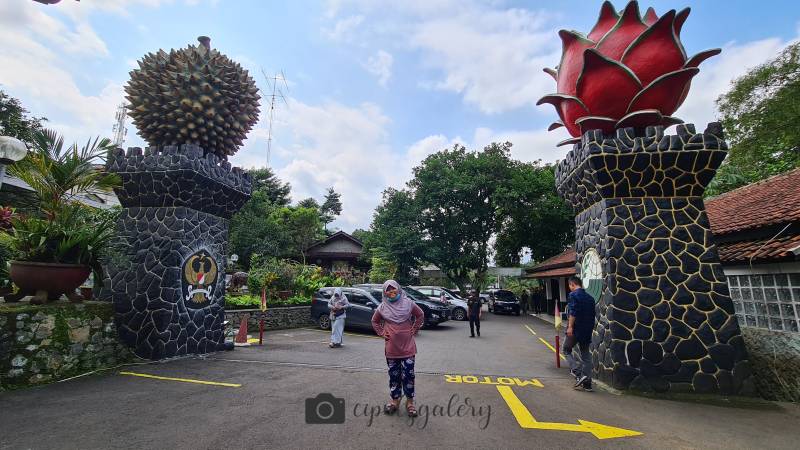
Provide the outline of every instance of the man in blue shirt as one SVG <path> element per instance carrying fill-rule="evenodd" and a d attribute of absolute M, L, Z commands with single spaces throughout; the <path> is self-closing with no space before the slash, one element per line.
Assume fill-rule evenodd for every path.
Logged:
<path fill-rule="evenodd" d="M 595 299 L 583 289 L 581 279 L 573 275 L 568 281 L 570 292 L 568 299 L 568 321 L 567 334 L 562 351 L 570 365 L 571 372 L 576 378 L 575 389 L 581 388 L 588 393 L 592 391 L 591 373 L 592 367 L 590 348 L 591 339 L 595 324 Z M 580 348 L 580 360 L 576 359 L 572 352 L 576 345 Z"/>

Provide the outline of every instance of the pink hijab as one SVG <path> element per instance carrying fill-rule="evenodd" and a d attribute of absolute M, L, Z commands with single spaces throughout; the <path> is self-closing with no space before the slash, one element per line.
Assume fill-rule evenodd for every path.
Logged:
<path fill-rule="evenodd" d="M 409 298 L 405 292 L 395 280 L 388 280 L 383 284 L 382 291 L 382 302 L 378 307 L 378 311 L 384 319 L 394 323 L 401 323 L 410 320 L 415 303 Z M 388 286 L 393 286 L 400 294 L 401 298 L 394 302 L 390 302 L 385 295 L 385 291 Z"/>

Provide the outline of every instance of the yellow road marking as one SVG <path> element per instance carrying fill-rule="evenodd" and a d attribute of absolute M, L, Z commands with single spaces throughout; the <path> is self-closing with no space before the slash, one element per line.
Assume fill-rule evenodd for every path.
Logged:
<path fill-rule="evenodd" d="M 199 380 L 178 378 L 169 377 L 165 377 L 147 374 L 131 372 L 126 372 L 122 371 L 124 372 L 119 372 L 120 375 L 127 375 L 139 377 L 146 378 L 161 380 L 182 382 L 198 384 L 220 386 L 237 388 L 242 386 L 241 384 L 225 383 Z"/>
<path fill-rule="evenodd" d="M 543 338 L 539 337 L 539 340 L 543 343 L 550 349 L 554 352 L 557 353 L 558 353 L 554 347 L 549 343 L 545 340 Z M 564 355 L 559 354 L 560 358 L 563 360 L 567 359 L 563 356 Z"/>
<path fill-rule="evenodd" d="M 383 340 L 384 338 L 377 336 L 360 334 L 347 332 L 343 332 L 344 335 L 360 337 L 368 338 L 379 339 Z M 330 333 L 330 331 L 311 328 L 302 328 L 303 330 L 314 331 L 319 332 Z"/>
<path fill-rule="evenodd" d="M 523 325 L 534 335 L 538 334 L 537 333 L 529 327 L 527 325 Z"/>
<path fill-rule="evenodd" d="M 540 422 L 536 420 L 528 409 L 519 399 L 514 393 L 510 386 L 497 386 L 497 389 L 511 411 L 521 428 L 529 429 L 553 430 L 590 433 L 599 439 L 607 439 L 642 435 L 643 433 L 631 430 L 609 426 L 584 420 L 578 419 L 579 424 L 575 424 L 548 422 Z"/>
<path fill-rule="evenodd" d="M 492 385 L 504 385 L 511 386 L 515 385 L 520 387 L 529 386 L 544 388 L 543 384 L 537 379 L 533 378 L 527 379 L 521 379 L 517 377 L 504 377 L 465 375 L 454 375 L 444 374 L 445 382 L 454 383 L 479 384 Z M 478 379 L 482 377 L 482 381 Z"/>

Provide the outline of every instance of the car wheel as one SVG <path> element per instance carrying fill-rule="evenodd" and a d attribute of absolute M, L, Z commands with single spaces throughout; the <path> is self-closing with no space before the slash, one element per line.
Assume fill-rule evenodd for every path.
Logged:
<path fill-rule="evenodd" d="M 519 315 L 521 314 L 519 310 L 517 310 L 516 312 L 515 310 L 515 315 L 517 316 L 521 316 Z"/>
<path fill-rule="evenodd" d="M 463 308 L 458 308 L 454 311 L 453 315 L 453 319 L 456 320 L 461 321 L 466 320 L 466 312 Z"/>
<path fill-rule="evenodd" d="M 318 320 L 318 324 L 321 329 L 325 330 L 329 330 L 331 326 L 330 319 L 328 315 L 323 314 L 319 316 Z"/>

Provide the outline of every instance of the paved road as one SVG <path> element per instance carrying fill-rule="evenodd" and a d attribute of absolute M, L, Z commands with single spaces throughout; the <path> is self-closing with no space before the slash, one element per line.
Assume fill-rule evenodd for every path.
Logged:
<path fill-rule="evenodd" d="M 311 329 L 268 332 L 265 347 L 251 347 L 214 355 L 131 367 L 38 388 L 0 394 L 0 448 L 184 448 L 188 449 L 251 448 L 365 448 L 406 446 L 431 448 L 795 448 L 800 435 L 800 405 L 767 403 L 747 408 L 649 399 L 630 395 L 618 395 L 597 389 L 593 394 L 573 390 L 568 370 L 554 368 L 554 353 L 538 339 L 552 339 L 552 325 L 530 317 L 485 315 L 482 338 L 469 339 L 466 323 L 449 322 L 436 329 L 422 331 L 418 339 L 417 398 L 421 416 L 412 422 L 407 416 L 370 416 L 388 399 L 382 339 L 359 332 L 346 334 L 344 349 L 327 349 L 327 333 Z M 345 400 L 344 424 L 306 425 L 305 400 L 326 392 Z M 232 384 L 227 386 L 127 375 L 123 372 L 179 379 Z"/>

